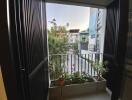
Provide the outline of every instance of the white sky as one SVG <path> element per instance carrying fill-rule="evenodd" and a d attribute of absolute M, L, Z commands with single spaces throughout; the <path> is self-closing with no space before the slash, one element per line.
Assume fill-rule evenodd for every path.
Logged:
<path fill-rule="evenodd" d="M 57 25 L 66 25 L 66 23 L 69 23 L 69 28 L 72 29 L 80 29 L 82 32 L 82 30 L 86 30 L 89 26 L 89 22 L 90 8 L 88 7 L 78 6 L 68 5 L 58 4 L 52 3 L 48 3 L 46 4 L 47 18 L 47 26 L 49 29 L 51 25 L 48 21 L 51 21 L 54 17 L 56 20 Z"/>

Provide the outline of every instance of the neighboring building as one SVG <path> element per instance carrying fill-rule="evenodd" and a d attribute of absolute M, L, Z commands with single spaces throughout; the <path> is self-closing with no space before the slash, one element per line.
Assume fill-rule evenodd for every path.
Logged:
<path fill-rule="evenodd" d="M 97 21 L 97 17 L 98 9 L 96 8 L 90 8 L 90 12 L 89 25 L 89 51 L 95 51 L 96 39 L 96 33 L 97 35 L 96 29 Z"/>
<path fill-rule="evenodd" d="M 90 8 L 90 14 L 89 29 L 89 48 L 88 46 L 89 50 L 89 51 L 94 52 L 96 52 L 103 53 L 104 41 L 105 30 L 106 16 L 106 10 L 104 9 Z"/>
<path fill-rule="evenodd" d="M 71 44 L 76 43 L 78 41 L 78 37 L 79 29 L 70 29 L 68 33 L 68 43 Z"/>
<path fill-rule="evenodd" d="M 84 32 L 80 32 L 79 34 L 80 40 L 80 42 L 78 46 L 80 55 L 81 54 L 89 54 L 89 57 L 88 55 L 84 56 L 86 55 L 82 55 L 82 56 L 92 60 L 95 60 L 97 57 L 98 61 L 100 59 L 101 62 L 103 58 L 103 57 L 100 56 L 96 54 L 97 55 L 93 55 L 91 54 L 99 53 L 103 53 L 104 43 L 105 28 L 106 18 L 106 10 L 104 9 L 90 8 L 89 28 Z M 85 41 L 82 41 L 83 40 Z"/>
<path fill-rule="evenodd" d="M 80 40 L 78 45 L 79 51 L 81 54 L 87 54 L 88 53 L 88 49 L 89 37 L 88 39 L 89 34 L 88 31 L 83 31 L 85 32 L 80 32 L 79 35 L 79 40 Z"/>

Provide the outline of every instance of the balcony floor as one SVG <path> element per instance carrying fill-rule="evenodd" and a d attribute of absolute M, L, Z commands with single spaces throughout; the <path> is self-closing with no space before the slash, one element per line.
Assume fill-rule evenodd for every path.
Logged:
<path fill-rule="evenodd" d="M 111 100 L 110 97 L 110 95 L 106 92 L 98 92 L 100 93 L 96 93 L 82 96 L 74 97 L 67 98 L 64 100 Z"/>

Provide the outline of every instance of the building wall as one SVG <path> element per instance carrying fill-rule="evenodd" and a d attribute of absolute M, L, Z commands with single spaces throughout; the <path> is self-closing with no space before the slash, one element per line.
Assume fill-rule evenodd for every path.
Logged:
<path fill-rule="evenodd" d="M 68 42 L 69 44 L 76 43 L 78 40 L 78 32 L 76 33 L 72 33 L 68 32 L 67 36 L 68 34 Z"/>
<path fill-rule="evenodd" d="M 105 33 L 106 19 L 106 9 L 100 9 L 101 13 L 100 14 L 100 23 L 102 27 L 101 28 L 98 33 L 99 34 L 99 38 L 100 42 L 99 40 L 100 48 L 100 52 L 103 53 L 104 45 L 104 41 Z"/>
<path fill-rule="evenodd" d="M 78 39 L 78 33 L 74 33 L 70 34 L 68 38 L 68 42 L 72 44 L 72 43 L 76 43 L 76 42 Z"/>
<path fill-rule="evenodd" d="M 100 52 L 103 53 L 104 41 L 105 30 L 106 18 L 106 10 L 104 9 L 90 8 L 90 15 L 89 30 L 89 35 L 90 33 L 89 38 L 89 50 L 91 50 L 91 48 L 95 49 L 93 48 L 96 44 L 96 43 L 100 42 L 99 43 Z M 97 31 L 97 27 L 98 28 L 101 27 L 99 31 Z M 99 34 L 99 37 L 96 35 Z"/>
<path fill-rule="evenodd" d="M 80 32 L 79 35 L 79 42 L 80 40 L 79 45 L 79 50 L 81 54 L 88 54 L 88 45 L 89 37 L 88 39 L 89 33 L 87 32 Z M 85 37 L 85 40 L 82 39 Z"/>
<path fill-rule="evenodd" d="M 89 25 L 89 32 L 91 39 L 94 39 L 97 33 L 96 30 L 97 23 L 97 19 L 98 9 L 96 8 L 90 8 L 90 12 Z"/>
<path fill-rule="evenodd" d="M 96 32 L 97 25 L 97 21 L 98 9 L 96 8 L 90 8 L 90 16 L 89 20 L 90 18 L 89 25 L 89 49 L 90 51 L 94 51 L 94 48 L 96 44 L 96 40 L 97 30 Z"/>

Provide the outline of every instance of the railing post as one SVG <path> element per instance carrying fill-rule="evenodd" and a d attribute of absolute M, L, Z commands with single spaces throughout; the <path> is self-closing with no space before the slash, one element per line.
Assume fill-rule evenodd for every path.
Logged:
<path fill-rule="evenodd" d="M 89 60 L 90 62 L 89 57 L 89 53 L 88 56 L 88 74 L 89 72 Z"/>
<path fill-rule="evenodd" d="M 72 73 L 72 53 L 71 55 L 71 75 Z"/>
<path fill-rule="evenodd" d="M 92 71 L 93 61 L 93 55 L 92 53 L 91 60 L 91 76 L 94 76 L 92 75 Z"/>
<path fill-rule="evenodd" d="M 78 55 L 78 73 L 79 71 L 79 53 Z"/>
<path fill-rule="evenodd" d="M 67 74 L 69 71 L 68 67 L 69 69 L 69 63 L 68 65 L 69 57 L 68 59 L 69 56 L 67 54 Z"/>
<path fill-rule="evenodd" d="M 74 73 L 76 70 L 76 55 L 74 53 Z"/>
<path fill-rule="evenodd" d="M 82 73 L 82 58 L 83 54 L 81 54 L 81 75 Z"/>
<path fill-rule="evenodd" d="M 94 63 L 97 63 L 98 58 L 97 60 L 98 57 L 98 54 L 95 53 L 95 59 Z M 93 68 L 94 72 L 94 77 L 95 75 L 95 68 Z"/>
<path fill-rule="evenodd" d="M 86 53 L 85 55 L 85 69 L 84 70 L 86 74 Z"/>

